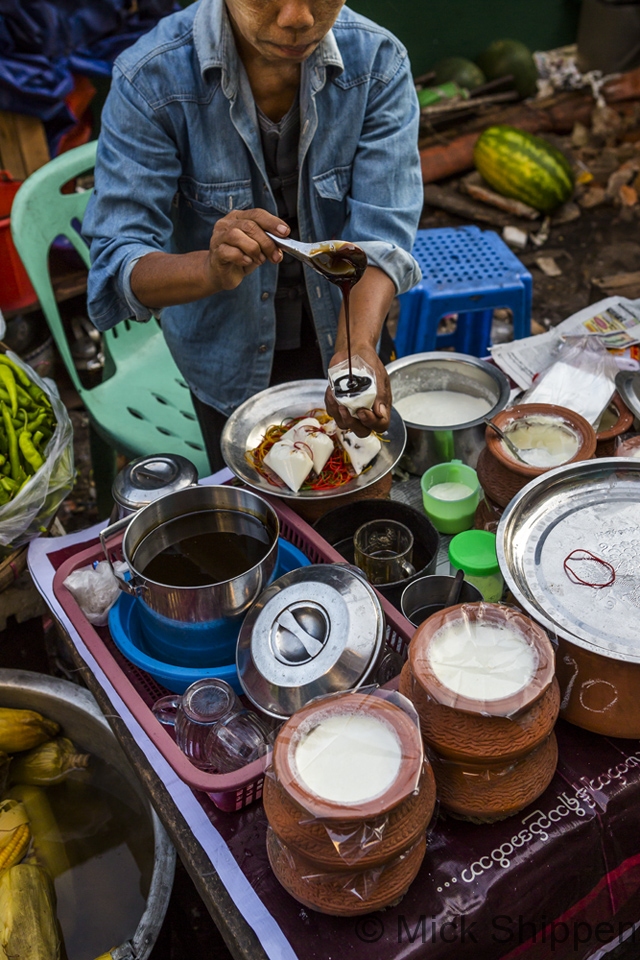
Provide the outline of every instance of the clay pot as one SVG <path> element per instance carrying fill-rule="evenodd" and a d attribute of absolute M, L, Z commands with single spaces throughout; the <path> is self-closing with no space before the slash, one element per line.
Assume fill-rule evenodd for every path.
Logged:
<path fill-rule="evenodd" d="M 278 880 L 291 896 L 308 908 L 334 916 L 357 916 L 380 910 L 399 901 L 404 895 L 418 872 L 426 851 L 426 840 L 424 835 L 410 848 L 400 856 L 382 866 L 363 871 L 351 870 L 345 873 L 338 872 L 322 873 L 314 862 L 295 853 L 279 840 L 270 827 L 267 834 L 267 852 L 271 866 Z"/>
<path fill-rule="evenodd" d="M 504 432 L 509 432 L 515 421 L 537 415 L 552 417 L 561 421 L 578 435 L 580 445 L 576 454 L 565 463 L 570 463 L 592 459 L 596 449 L 596 435 L 594 429 L 585 418 L 570 409 L 552 404 L 538 404 L 534 403 L 517 405 L 500 412 L 493 417 L 493 422 Z M 492 457 L 508 470 L 530 480 L 548 471 L 552 467 L 538 467 L 523 463 L 515 459 L 505 447 L 502 441 L 492 429 L 487 426 L 485 436 L 487 448 Z"/>
<path fill-rule="evenodd" d="M 543 793 L 553 778 L 558 761 L 558 749 L 555 734 L 551 733 L 547 739 L 533 751 L 517 760 L 506 762 L 457 762 L 434 756 L 433 763 L 439 797 L 445 810 L 458 818 L 480 823 L 490 823 L 505 819 L 521 811 Z"/>
<path fill-rule="evenodd" d="M 413 794 L 423 767 L 423 748 L 418 727 L 406 713 L 390 701 L 379 697 L 356 693 L 347 693 L 313 701 L 301 708 L 282 726 L 275 741 L 272 758 L 273 774 L 289 797 L 314 819 L 357 822 L 383 816 L 400 805 Z M 391 728 L 401 745 L 402 759 L 395 781 L 380 795 L 353 803 L 339 802 L 319 796 L 308 789 L 298 776 L 295 765 L 295 751 L 298 744 L 322 719 L 343 714 L 365 715 Z"/>
<path fill-rule="evenodd" d="M 480 822 L 492 822 L 512 815 L 534 800 L 546 787 L 552 778 L 557 760 L 557 745 L 552 731 L 560 708 L 560 690 L 554 675 L 554 653 L 546 633 L 521 611 L 498 604 L 477 603 L 460 605 L 435 613 L 418 628 L 410 643 L 408 660 L 400 674 L 399 691 L 413 701 L 420 719 L 422 735 L 433 765 L 439 799 L 444 809 L 458 817 Z M 492 700 L 475 700 L 455 692 L 441 682 L 432 668 L 429 657 L 430 645 L 442 628 L 460 622 L 481 620 L 496 626 L 509 626 L 522 636 L 535 650 L 535 667 L 532 675 L 522 688 L 503 698 Z"/>
<path fill-rule="evenodd" d="M 424 742 L 443 758 L 473 762 L 477 760 L 513 760 L 529 753 L 540 745 L 552 732 L 560 710 L 560 689 L 555 676 L 545 692 L 527 709 L 515 716 L 507 717 L 491 717 L 470 714 L 436 702 L 425 693 L 418 682 L 412 678 L 408 662 L 400 675 L 399 691 L 413 701 L 419 716 Z"/>
<path fill-rule="evenodd" d="M 479 502 L 474 519 L 474 528 L 491 532 L 496 532 L 501 518 L 504 511 L 504 508 L 492 500 L 485 491 Z"/>
<path fill-rule="evenodd" d="M 615 448 L 615 455 L 621 457 L 636 457 L 640 456 L 640 435 L 635 435 L 624 440 Z"/>
<path fill-rule="evenodd" d="M 325 870 L 365 869 L 388 862 L 416 843 L 424 834 L 433 814 L 436 797 L 435 779 L 430 764 L 425 763 L 418 790 L 387 814 L 372 819 L 355 822 L 336 819 L 313 820 L 309 813 L 291 799 L 279 783 L 270 775 L 265 778 L 263 797 L 264 808 L 270 826 L 281 841 L 294 852 L 311 860 Z"/>
<path fill-rule="evenodd" d="M 616 438 L 630 429 L 633 423 L 633 415 L 617 392 L 613 396 L 605 412 L 601 418 L 601 424 L 604 420 L 603 427 L 596 434 L 597 444 L 595 457 L 606 457 L 615 455 L 616 449 Z"/>
<path fill-rule="evenodd" d="M 504 509 L 515 495 L 528 483 L 529 479 L 509 470 L 493 457 L 486 446 L 481 452 L 478 459 L 476 470 L 481 487 L 485 493 L 500 509 Z"/>
<path fill-rule="evenodd" d="M 551 684 L 554 676 L 554 655 L 552 646 L 544 630 L 519 610 L 500 604 L 477 603 L 457 605 L 432 614 L 416 631 L 409 646 L 408 661 L 412 677 L 431 700 L 472 716 L 509 717 L 519 714 L 539 699 Z M 459 694 L 443 684 L 432 670 L 429 658 L 429 647 L 436 634 L 446 626 L 452 626 L 461 621 L 475 622 L 482 621 L 497 627 L 508 626 L 520 634 L 534 648 L 536 663 L 533 675 L 527 684 L 512 695 L 498 699 L 479 701 Z"/>

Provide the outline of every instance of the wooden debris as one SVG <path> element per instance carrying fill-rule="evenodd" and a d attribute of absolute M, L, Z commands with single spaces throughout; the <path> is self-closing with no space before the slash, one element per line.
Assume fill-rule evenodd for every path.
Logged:
<path fill-rule="evenodd" d="M 607 192 L 604 187 L 594 183 L 579 199 L 579 203 L 582 208 L 589 209 L 597 206 L 607 201 Z"/>
<path fill-rule="evenodd" d="M 476 171 L 464 177 L 461 183 L 462 189 L 475 199 L 517 216 L 532 220 L 540 218 L 540 212 L 526 204 L 514 199 L 506 197 L 489 188 L 478 172 Z"/>
<path fill-rule="evenodd" d="M 553 257 L 538 255 L 535 259 L 535 263 L 546 276 L 551 277 L 556 277 L 561 276 L 563 272 Z"/>
<path fill-rule="evenodd" d="M 638 201 L 638 194 L 636 189 L 629 185 L 622 185 L 619 192 L 619 196 L 623 207 L 632 207 L 636 205 Z"/>
<path fill-rule="evenodd" d="M 621 273 L 600 278 L 592 278 L 591 283 L 596 293 L 596 299 L 601 299 L 610 296 L 622 296 L 631 299 L 635 299 L 640 298 L 640 271 L 626 273 Z"/>
<path fill-rule="evenodd" d="M 640 158 L 635 158 L 629 160 L 624 163 L 609 177 L 606 191 L 609 198 L 614 199 L 620 195 L 621 188 L 634 180 L 640 170 Z"/>
<path fill-rule="evenodd" d="M 560 206 L 552 215 L 553 226 L 571 222 L 580 218 L 581 214 L 580 208 L 574 201 L 570 201 Z"/>
<path fill-rule="evenodd" d="M 514 217 L 463 196 L 450 186 L 444 187 L 433 184 L 427 184 L 424 188 L 424 199 L 426 204 L 455 215 L 470 222 L 479 221 L 501 228 L 514 223 Z M 531 229 L 531 222 L 522 220 L 519 225 L 523 230 Z"/>
<path fill-rule="evenodd" d="M 480 134 L 475 132 L 458 137 L 446 144 L 440 144 L 420 151 L 423 183 L 428 184 L 461 173 L 465 172 L 474 166 L 473 156 L 474 146 Z"/>

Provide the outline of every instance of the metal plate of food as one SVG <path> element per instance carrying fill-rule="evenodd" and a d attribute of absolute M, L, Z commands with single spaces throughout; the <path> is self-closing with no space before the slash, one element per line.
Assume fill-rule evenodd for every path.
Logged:
<path fill-rule="evenodd" d="M 621 397 L 635 417 L 640 418 L 640 371 L 628 371 L 622 370 L 616 375 L 615 382 L 616 388 Z"/>
<path fill-rule="evenodd" d="M 257 448 L 269 426 L 279 424 L 288 419 L 309 415 L 310 411 L 325 408 L 326 380 L 313 379 L 290 382 L 270 387 L 248 399 L 229 417 L 221 436 L 221 451 L 228 468 L 249 486 L 255 490 L 285 498 L 308 499 L 342 496 L 368 487 L 387 475 L 394 467 L 402 455 L 406 441 L 406 431 L 402 417 L 392 408 L 389 428 L 381 437 L 381 448 L 372 463 L 361 473 L 340 486 L 320 490 L 308 489 L 295 492 L 284 485 L 275 485 L 257 471 L 247 458 L 247 452 Z"/>
<path fill-rule="evenodd" d="M 640 462 L 615 457 L 598 459 L 561 466 L 535 479 L 516 495 L 505 510 L 497 531 L 497 551 L 501 570 L 514 596 L 531 615 L 551 632 L 593 652 L 617 659 L 640 664 Z"/>

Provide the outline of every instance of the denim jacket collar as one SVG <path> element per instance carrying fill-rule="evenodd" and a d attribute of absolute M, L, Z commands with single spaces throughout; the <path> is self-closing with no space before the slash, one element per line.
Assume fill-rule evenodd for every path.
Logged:
<path fill-rule="evenodd" d="M 194 43 L 203 79 L 207 70 L 216 68 L 222 71 L 222 87 L 226 97 L 231 100 L 238 94 L 239 60 L 230 22 L 224 0 L 201 0 L 193 25 Z M 330 30 L 313 53 L 303 65 L 303 78 L 308 78 L 311 86 L 310 94 L 316 94 L 325 84 L 327 67 L 333 67 L 338 72 L 343 72 L 344 64 L 332 30 Z"/>

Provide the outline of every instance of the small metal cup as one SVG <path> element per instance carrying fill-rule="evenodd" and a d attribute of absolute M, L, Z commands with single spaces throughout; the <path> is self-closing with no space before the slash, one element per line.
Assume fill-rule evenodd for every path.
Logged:
<path fill-rule="evenodd" d="M 401 610 L 403 614 L 414 626 L 418 626 L 431 615 L 444 608 L 447 604 L 455 579 L 451 576 L 427 576 L 414 581 L 404 589 L 401 599 Z M 469 603 L 482 601 L 483 597 L 479 590 L 472 584 L 463 579 L 457 603 Z"/>
<path fill-rule="evenodd" d="M 353 538 L 355 563 L 365 574 L 371 584 L 385 584 L 398 582 L 416 574 L 412 562 L 414 537 L 412 533 L 404 524 L 394 520 L 378 519 L 367 522 L 358 528 Z"/>

